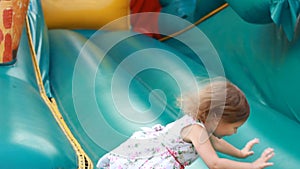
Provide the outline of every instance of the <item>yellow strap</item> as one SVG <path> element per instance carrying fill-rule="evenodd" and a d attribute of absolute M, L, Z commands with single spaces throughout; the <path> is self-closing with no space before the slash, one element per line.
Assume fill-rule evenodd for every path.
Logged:
<path fill-rule="evenodd" d="M 34 68 L 35 72 L 36 79 L 39 89 L 40 95 L 51 111 L 56 121 L 57 122 L 71 144 L 73 148 L 76 153 L 78 162 L 78 169 L 93 169 L 93 164 L 91 160 L 88 156 L 84 151 L 79 143 L 73 135 L 71 131 L 68 127 L 63 118 L 57 106 L 55 99 L 52 98 L 50 101 L 48 97 L 47 97 L 43 83 L 41 75 L 40 70 L 37 63 L 36 56 L 32 39 L 31 30 L 30 32 L 29 20 L 27 16 L 26 19 L 26 26 L 29 45 Z"/>
<path fill-rule="evenodd" d="M 207 19 L 216 14 L 227 7 L 228 7 L 228 3 L 226 3 L 222 5 L 208 14 L 201 18 L 193 24 L 179 31 L 172 34 L 168 35 L 165 37 L 159 39 L 159 41 L 165 41 L 171 38 L 179 35 L 193 28 Z"/>

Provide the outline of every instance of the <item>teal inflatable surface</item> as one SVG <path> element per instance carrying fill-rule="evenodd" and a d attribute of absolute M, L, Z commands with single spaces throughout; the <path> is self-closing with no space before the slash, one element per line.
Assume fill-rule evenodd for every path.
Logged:
<path fill-rule="evenodd" d="M 13 169 L 22 168 L 27 169 L 50 168 L 77 168 L 77 164 L 76 155 L 71 145 L 57 124 L 49 108 L 42 99 L 34 76 L 35 74 L 32 65 L 29 47 L 27 40 L 26 32 L 23 32 L 23 34 L 18 51 L 18 60 L 12 65 L 6 65 L 0 66 L 0 86 L 1 96 L 0 100 L 1 104 L 0 113 L 1 113 L 0 124 L 0 147 L 1 145 L 0 154 L 1 159 L 0 168 L 3 169 Z"/>
<path fill-rule="evenodd" d="M 299 1 L 281 1 L 276 3 L 272 1 L 245 1 L 241 2 L 228 0 L 229 6 L 193 28 L 173 38 L 162 41 L 132 31 L 76 30 L 68 30 L 64 29 L 48 30 L 44 22 L 40 1 L 31 1 L 28 13 L 34 48 L 47 96 L 56 100 L 60 113 L 73 135 L 92 162 L 92 167 L 96 168 L 98 159 L 121 143 L 142 127 L 149 127 L 159 123 L 165 125 L 181 117 L 182 113 L 175 103 L 182 92 L 192 91 L 194 84 L 211 77 L 224 76 L 241 88 L 245 93 L 250 103 L 251 113 L 249 120 L 240 128 L 237 134 L 225 139 L 240 149 L 248 141 L 254 138 L 259 138 L 261 143 L 254 147 L 255 154 L 245 159 L 236 159 L 220 153 L 221 157 L 244 161 L 252 161 L 258 158 L 261 152 L 268 147 L 274 147 L 276 155 L 270 160 L 275 163 L 269 169 L 298 169 L 300 165 L 300 148 L 299 144 L 300 134 L 300 107 L 298 100 L 300 81 L 299 75 L 300 53 L 299 26 L 296 20 L 299 15 Z M 16 62 L 9 65 L 0 65 L 1 116 L 0 121 L 0 156 L 3 161 L 0 165 L 2 169 L 79 168 L 78 155 L 76 150 L 56 121 L 51 110 L 40 94 L 30 53 L 27 34 L 24 28 Z M 224 1 L 198 1 L 162 1 L 163 11 L 172 15 L 160 15 L 160 31 L 155 33 L 170 34 L 191 24 L 186 21 L 194 22 L 226 2 Z M 200 158 L 186 169 L 208 168 Z M 288 16 L 275 17 L 275 13 L 279 11 L 281 5 L 288 4 L 289 8 L 282 8 L 281 14 L 291 12 Z M 168 17 L 173 18 L 172 22 L 178 22 L 177 27 L 172 26 Z M 181 10 L 174 10 L 179 6 Z"/>

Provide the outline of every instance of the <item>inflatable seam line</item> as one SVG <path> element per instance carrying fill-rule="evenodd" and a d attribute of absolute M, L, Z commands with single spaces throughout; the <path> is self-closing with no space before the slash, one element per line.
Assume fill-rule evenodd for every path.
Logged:
<path fill-rule="evenodd" d="M 37 84 L 39 88 L 40 95 L 51 111 L 56 121 L 63 132 L 72 146 L 75 152 L 76 152 L 78 163 L 78 169 L 93 169 L 93 164 L 91 160 L 84 151 L 79 143 L 73 135 L 71 131 L 68 127 L 61 114 L 55 101 L 56 100 L 52 98 L 50 99 L 48 98 L 44 87 L 41 74 L 36 59 L 36 54 L 33 45 L 33 43 L 30 29 L 28 15 L 25 20 L 26 25 L 26 29 L 31 55 L 32 60 L 34 68 Z"/>

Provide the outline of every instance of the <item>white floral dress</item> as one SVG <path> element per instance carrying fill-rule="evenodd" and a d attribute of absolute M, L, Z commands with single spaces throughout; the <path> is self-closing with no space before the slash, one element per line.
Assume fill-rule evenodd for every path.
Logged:
<path fill-rule="evenodd" d="M 118 147 L 100 158 L 97 164 L 97 168 L 112 169 L 181 169 L 185 166 L 189 165 L 198 158 L 198 156 L 192 144 L 184 141 L 181 137 L 180 133 L 183 128 L 189 125 L 198 124 L 204 127 L 202 123 L 196 121 L 191 117 L 186 115 L 172 123 L 169 124 L 165 127 L 160 125 L 156 125 L 151 128 L 142 128 L 143 130 L 134 133 L 128 140 L 123 143 Z"/>

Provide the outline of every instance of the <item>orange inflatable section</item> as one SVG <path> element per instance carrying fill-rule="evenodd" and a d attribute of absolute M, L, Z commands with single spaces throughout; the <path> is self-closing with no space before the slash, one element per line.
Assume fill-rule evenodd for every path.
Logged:
<path fill-rule="evenodd" d="M 0 27 L 0 63 L 6 63 L 11 62 L 15 59 L 19 43 L 22 30 L 22 28 L 25 18 L 28 6 L 29 0 L 2 0 L 0 3 L 1 20 Z"/>
<path fill-rule="evenodd" d="M 55 0 L 41 0 L 42 4 L 44 15 L 48 28 L 52 29 L 53 28 L 81 29 L 98 29 L 109 23 L 115 20 L 114 24 L 109 27 L 109 29 L 114 30 L 126 30 L 130 28 L 130 24 L 129 17 L 122 17 L 130 14 L 130 0 L 75 0 L 63 0 L 59 1 Z"/>

